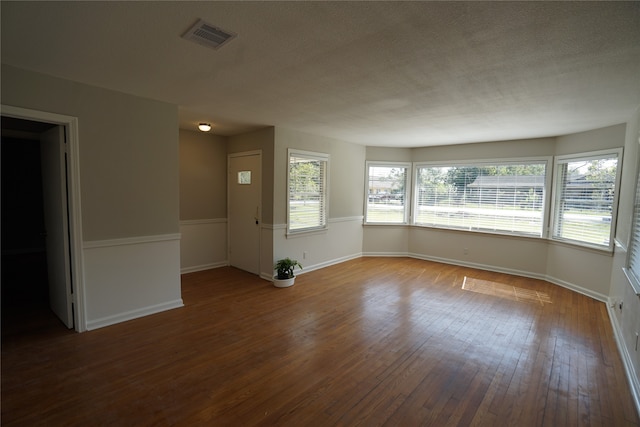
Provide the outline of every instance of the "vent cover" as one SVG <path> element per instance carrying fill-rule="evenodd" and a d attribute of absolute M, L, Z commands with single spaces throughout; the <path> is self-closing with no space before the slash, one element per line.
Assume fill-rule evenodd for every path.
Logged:
<path fill-rule="evenodd" d="M 200 19 L 200 20 L 183 35 L 182 38 L 189 40 L 214 49 L 218 49 L 236 37 L 236 34 L 225 30 L 223 30 Z"/>

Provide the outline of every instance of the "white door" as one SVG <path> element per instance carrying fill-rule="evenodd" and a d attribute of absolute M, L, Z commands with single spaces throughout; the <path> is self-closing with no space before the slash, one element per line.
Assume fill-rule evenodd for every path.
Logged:
<path fill-rule="evenodd" d="M 41 152 L 41 164 L 43 187 L 43 197 L 46 237 L 47 262 L 50 306 L 52 310 L 69 329 L 73 326 L 72 286 L 71 282 L 67 193 L 65 139 L 64 126 L 57 126 L 41 134 L 40 140 Z"/>
<path fill-rule="evenodd" d="M 260 274 L 260 239 L 261 217 L 261 152 L 256 152 L 231 154 L 228 159 L 228 253 L 230 265 L 255 274 Z"/>

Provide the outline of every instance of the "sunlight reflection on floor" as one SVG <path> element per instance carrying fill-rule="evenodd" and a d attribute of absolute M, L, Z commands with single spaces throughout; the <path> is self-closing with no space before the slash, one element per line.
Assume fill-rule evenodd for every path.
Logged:
<path fill-rule="evenodd" d="M 525 289 L 492 281 L 477 279 L 465 276 L 462 285 L 462 289 L 465 290 L 517 301 L 524 302 L 538 303 L 541 305 L 548 304 L 552 304 L 552 300 L 547 293 L 533 290 Z"/>

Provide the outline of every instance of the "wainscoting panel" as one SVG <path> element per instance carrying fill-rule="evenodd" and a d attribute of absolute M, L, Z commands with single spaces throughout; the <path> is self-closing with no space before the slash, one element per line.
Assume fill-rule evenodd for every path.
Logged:
<path fill-rule="evenodd" d="M 228 265 L 227 254 L 227 221 L 225 217 L 220 219 L 186 220 L 180 222 L 181 241 L 180 256 L 180 267 L 181 273 L 186 273 L 215 268 Z"/>
<path fill-rule="evenodd" d="M 296 274 L 301 274 L 362 256 L 362 238 L 363 234 L 362 215 L 353 217 L 335 218 L 329 219 L 328 229 L 320 232 L 304 233 L 297 235 L 286 236 L 286 225 L 277 225 L 273 226 L 274 252 L 274 259 L 288 257 L 296 259 L 303 265 L 304 269 L 300 271 L 296 269 Z M 268 274 L 272 277 L 273 271 Z M 264 272 L 262 277 L 267 278 Z"/>
<path fill-rule="evenodd" d="M 145 236 L 132 238 L 84 242 L 83 251 L 85 266 L 85 304 L 88 330 L 94 329 L 182 306 L 180 278 L 180 234 L 172 234 L 157 236 Z"/>

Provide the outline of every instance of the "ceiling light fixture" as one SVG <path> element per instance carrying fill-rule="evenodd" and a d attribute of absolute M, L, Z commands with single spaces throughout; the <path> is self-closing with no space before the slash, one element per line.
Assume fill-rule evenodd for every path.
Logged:
<path fill-rule="evenodd" d="M 211 125 L 207 123 L 200 123 L 198 126 L 199 130 L 203 132 L 207 132 L 211 130 Z"/>

